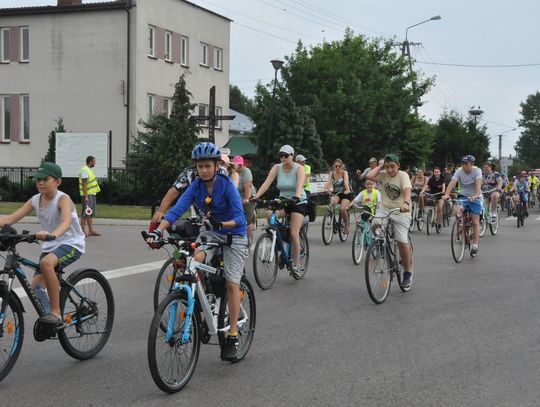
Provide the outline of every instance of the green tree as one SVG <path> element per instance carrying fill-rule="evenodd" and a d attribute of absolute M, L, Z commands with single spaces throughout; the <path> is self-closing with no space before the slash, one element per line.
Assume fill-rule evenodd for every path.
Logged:
<path fill-rule="evenodd" d="M 519 126 L 524 129 L 515 146 L 515 148 L 518 158 L 525 163 L 527 167 L 534 168 L 540 167 L 540 92 L 536 92 L 535 94 L 532 94 L 527 97 L 526 101 L 521 103 L 521 117 L 518 121 Z"/>
<path fill-rule="evenodd" d="M 56 140 L 56 133 L 62 133 L 67 131 L 64 126 L 63 117 L 60 116 L 55 120 L 56 126 L 49 134 L 48 143 L 49 146 L 46 155 L 42 158 L 41 162 L 56 162 L 55 146 Z"/>
<path fill-rule="evenodd" d="M 134 171 L 137 177 L 137 188 L 147 202 L 155 201 L 163 195 L 182 168 L 191 163 L 191 151 L 198 140 L 197 136 L 200 129 L 191 114 L 196 105 L 190 102 L 191 93 L 187 90 L 185 79 L 182 75 L 175 87 L 172 111 L 170 118 L 163 115 L 157 115 L 150 117 L 148 121 L 141 123 L 145 131 L 139 131 L 133 142 L 131 150 L 126 161 L 127 171 Z"/>
<path fill-rule="evenodd" d="M 229 94 L 229 108 L 244 114 L 250 117 L 252 117 L 254 110 L 254 104 L 253 100 L 244 95 L 240 89 L 235 85 L 230 85 Z"/>
<path fill-rule="evenodd" d="M 339 156 L 351 167 L 365 167 L 369 157 L 374 156 L 380 157 L 390 151 L 404 151 L 408 157 L 419 159 L 426 155 L 426 147 L 417 139 L 424 128 L 413 113 L 415 106 L 431 85 L 431 80 L 423 78 L 416 72 L 410 73 L 405 59 L 396 53 L 394 44 L 391 40 L 371 39 L 361 36 L 356 36 L 349 29 L 343 40 L 327 43 L 308 49 L 300 43 L 293 55 L 286 58 L 287 62 L 282 70 L 283 80 L 297 106 L 309 106 L 322 142 L 322 148 L 328 163 Z M 416 83 L 414 92 L 410 84 L 413 78 Z"/>

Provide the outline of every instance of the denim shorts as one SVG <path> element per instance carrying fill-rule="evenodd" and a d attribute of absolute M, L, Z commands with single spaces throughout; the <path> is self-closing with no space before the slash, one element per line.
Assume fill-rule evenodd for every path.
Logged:
<path fill-rule="evenodd" d="M 467 198 L 463 196 L 459 196 L 458 198 L 460 202 L 460 205 L 466 210 L 467 210 L 473 214 L 477 215 L 481 215 L 482 211 L 482 199 L 480 198 L 474 201 L 472 201 Z"/>
<path fill-rule="evenodd" d="M 50 253 L 53 253 L 58 259 L 58 264 L 57 268 L 60 270 L 64 268 L 73 263 L 80 258 L 82 254 L 75 248 L 71 246 L 67 245 L 62 245 L 49 252 L 42 252 L 40 256 L 40 260 Z M 35 275 L 41 274 L 40 270 L 35 271 Z"/>

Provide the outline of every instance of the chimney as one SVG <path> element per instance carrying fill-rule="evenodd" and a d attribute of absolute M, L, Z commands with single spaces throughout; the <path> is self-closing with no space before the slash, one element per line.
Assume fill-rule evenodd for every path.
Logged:
<path fill-rule="evenodd" d="M 80 5 L 82 4 L 82 0 L 58 0 L 57 5 L 58 6 L 67 6 Z"/>

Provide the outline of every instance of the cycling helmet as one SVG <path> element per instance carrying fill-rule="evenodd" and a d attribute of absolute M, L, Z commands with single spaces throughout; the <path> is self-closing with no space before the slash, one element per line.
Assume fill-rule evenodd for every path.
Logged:
<path fill-rule="evenodd" d="M 194 161 L 203 160 L 221 160 L 221 153 L 218 147 L 214 144 L 210 142 L 204 142 L 195 146 L 192 152 L 191 156 Z"/>
<path fill-rule="evenodd" d="M 473 162 L 473 163 L 475 162 L 475 158 L 474 156 L 469 154 L 470 155 L 466 155 L 462 158 L 462 162 Z"/>

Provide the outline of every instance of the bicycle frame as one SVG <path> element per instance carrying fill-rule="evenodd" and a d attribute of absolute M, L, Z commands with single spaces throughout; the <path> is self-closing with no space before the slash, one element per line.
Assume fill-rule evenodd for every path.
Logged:
<path fill-rule="evenodd" d="M 270 263 L 274 261 L 274 256 L 278 251 L 282 253 L 282 256 L 284 256 L 288 263 L 290 260 L 290 243 L 285 245 L 283 241 L 279 230 L 279 226 L 285 227 L 289 227 L 288 224 L 278 220 L 277 214 L 272 213 L 267 231 L 272 234 L 272 245 L 270 253 Z"/>

